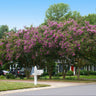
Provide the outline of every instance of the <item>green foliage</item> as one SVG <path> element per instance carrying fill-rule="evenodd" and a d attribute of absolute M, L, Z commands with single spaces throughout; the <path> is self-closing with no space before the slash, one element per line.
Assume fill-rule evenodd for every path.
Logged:
<path fill-rule="evenodd" d="M 9 29 L 7 25 L 3 25 L 1 26 L 0 27 L 0 37 L 1 39 L 4 35 L 4 32 L 8 32 Z"/>
<path fill-rule="evenodd" d="M 62 76 L 62 73 L 60 72 L 55 75 L 56 76 Z"/>
<path fill-rule="evenodd" d="M 89 72 L 85 70 L 80 70 L 80 75 L 89 75 Z"/>
<path fill-rule="evenodd" d="M 96 75 L 96 71 L 89 71 L 89 74 L 92 75 Z"/>
<path fill-rule="evenodd" d="M 14 28 L 9 31 L 12 31 L 16 33 L 18 31 L 15 26 Z"/>
<path fill-rule="evenodd" d="M 76 78 L 71 76 L 64 78 L 67 80 L 76 80 Z"/>
<path fill-rule="evenodd" d="M 70 9 L 68 4 L 60 3 L 52 5 L 51 5 L 46 12 L 46 19 L 57 21 L 59 20 L 59 18 L 63 17 L 69 10 Z"/>
<path fill-rule="evenodd" d="M 72 76 L 73 75 L 73 71 L 68 71 L 67 74 L 67 76 Z"/>
<path fill-rule="evenodd" d="M 42 77 L 43 76 L 47 76 L 48 74 L 49 73 L 45 72 L 40 76 Z"/>
<path fill-rule="evenodd" d="M 20 79 L 24 79 L 24 76 L 20 75 L 20 77 L 19 75 Z"/>
<path fill-rule="evenodd" d="M 2 65 L 2 69 L 6 70 L 9 69 L 10 64 L 8 63 L 10 62 L 7 62 Z"/>
<path fill-rule="evenodd" d="M 13 74 L 9 73 L 7 73 L 6 76 L 7 79 L 15 79 L 16 78 Z"/>
<path fill-rule="evenodd" d="M 69 20 L 69 18 L 71 18 L 78 21 L 79 23 L 81 23 L 81 18 L 83 18 L 80 14 L 79 12 L 76 11 L 73 11 L 73 12 L 72 11 L 69 11 L 64 17 L 62 17 L 59 19 L 61 22 L 64 22 L 64 20 Z M 80 21 L 80 22 L 79 21 Z"/>
<path fill-rule="evenodd" d="M 2 75 L 1 74 L 0 79 L 6 79 L 6 77 Z"/>
<path fill-rule="evenodd" d="M 2 70 L 2 66 L 0 64 L 0 70 Z"/>
<path fill-rule="evenodd" d="M 96 25 L 96 14 L 87 14 L 89 15 L 84 17 L 85 19 L 85 21 L 89 21 L 90 24 L 95 25 Z"/>

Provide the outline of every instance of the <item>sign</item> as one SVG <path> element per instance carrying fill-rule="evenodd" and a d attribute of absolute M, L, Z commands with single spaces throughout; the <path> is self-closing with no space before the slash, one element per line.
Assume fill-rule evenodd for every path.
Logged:
<path fill-rule="evenodd" d="M 34 75 L 34 85 L 37 85 L 37 75 L 39 75 L 43 74 L 43 70 L 37 70 L 37 67 L 35 65 L 34 69 L 34 73 L 31 75 Z"/>
<path fill-rule="evenodd" d="M 31 75 L 39 75 L 43 74 L 43 70 L 38 70 Z"/>

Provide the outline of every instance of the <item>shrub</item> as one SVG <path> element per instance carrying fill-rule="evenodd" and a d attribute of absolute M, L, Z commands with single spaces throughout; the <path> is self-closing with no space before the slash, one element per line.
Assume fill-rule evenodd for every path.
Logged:
<path fill-rule="evenodd" d="M 1 74 L 0 79 L 6 79 L 6 77 L 2 75 Z"/>
<path fill-rule="evenodd" d="M 68 76 L 72 76 L 73 75 L 73 71 L 68 71 L 66 75 Z"/>
<path fill-rule="evenodd" d="M 40 76 L 42 77 L 43 76 L 47 76 L 48 74 L 49 73 L 45 72 Z"/>
<path fill-rule="evenodd" d="M 62 73 L 58 73 L 56 74 L 54 75 L 56 76 L 62 76 Z"/>
<path fill-rule="evenodd" d="M 77 80 L 75 79 L 77 78 L 73 77 L 69 76 L 71 77 L 67 77 L 64 79 L 69 80 Z"/>
<path fill-rule="evenodd" d="M 80 70 L 80 75 L 89 75 L 89 71 L 84 70 Z"/>
<path fill-rule="evenodd" d="M 20 79 L 24 79 L 24 76 L 20 75 L 20 77 L 19 75 Z"/>
<path fill-rule="evenodd" d="M 7 73 L 6 76 L 7 79 L 15 79 L 16 78 L 13 74 L 9 73 Z"/>
<path fill-rule="evenodd" d="M 89 71 L 89 74 L 92 75 L 96 75 L 96 71 Z"/>

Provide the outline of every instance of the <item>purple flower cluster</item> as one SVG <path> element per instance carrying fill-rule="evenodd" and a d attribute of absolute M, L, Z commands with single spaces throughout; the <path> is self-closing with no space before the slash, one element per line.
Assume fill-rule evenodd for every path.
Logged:
<path fill-rule="evenodd" d="M 75 21 L 70 19 L 69 21 L 62 22 L 58 23 L 53 21 L 48 21 L 48 24 L 46 25 L 35 28 L 35 27 L 28 28 L 21 30 L 20 30 L 16 33 L 11 33 L 11 32 L 6 35 L 8 35 L 7 40 L 9 42 L 7 42 L 3 40 L 1 41 L 0 46 L 4 46 L 6 47 L 2 47 L 0 50 L 5 51 L 6 51 L 6 59 L 11 60 L 14 56 L 16 60 L 22 56 L 22 54 L 28 54 L 29 57 L 27 58 L 37 59 L 35 58 L 40 58 L 40 56 L 50 55 L 58 55 L 58 57 L 61 57 L 65 55 L 76 56 L 77 54 L 77 52 L 82 52 L 86 50 L 89 51 L 89 49 L 93 46 L 91 45 L 92 43 L 96 44 L 95 35 L 96 37 L 96 25 L 91 25 L 87 22 L 86 21 L 84 26 L 83 26 L 79 24 Z M 90 45 L 87 44 L 89 44 L 90 42 Z M 91 39 L 91 42 L 90 41 Z"/>

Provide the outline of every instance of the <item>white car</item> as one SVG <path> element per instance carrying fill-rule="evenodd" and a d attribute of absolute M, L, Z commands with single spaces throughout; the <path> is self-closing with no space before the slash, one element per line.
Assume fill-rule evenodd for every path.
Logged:
<path fill-rule="evenodd" d="M 3 70 L 4 75 L 7 75 L 5 74 L 9 73 L 9 71 Z"/>

